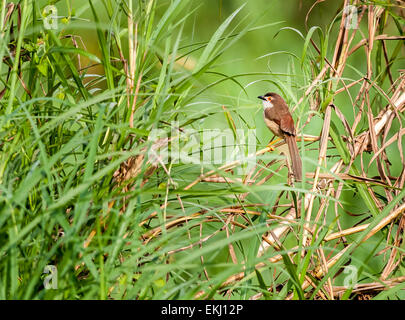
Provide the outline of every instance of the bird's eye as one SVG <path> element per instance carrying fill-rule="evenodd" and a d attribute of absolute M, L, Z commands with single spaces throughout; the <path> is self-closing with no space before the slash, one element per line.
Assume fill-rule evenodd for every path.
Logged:
<path fill-rule="evenodd" d="M 271 101 L 272 99 L 271 95 L 270 97 L 269 95 L 267 98 L 268 101 Z"/>

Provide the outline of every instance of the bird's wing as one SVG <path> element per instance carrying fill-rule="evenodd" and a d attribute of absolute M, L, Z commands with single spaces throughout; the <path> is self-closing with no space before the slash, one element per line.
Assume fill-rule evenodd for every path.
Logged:
<path fill-rule="evenodd" d="M 283 132 L 294 136 L 295 134 L 295 130 L 294 123 L 293 119 L 289 113 L 285 113 L 281 118 L 280 123 L 280 128 L 282 131 Z"/>

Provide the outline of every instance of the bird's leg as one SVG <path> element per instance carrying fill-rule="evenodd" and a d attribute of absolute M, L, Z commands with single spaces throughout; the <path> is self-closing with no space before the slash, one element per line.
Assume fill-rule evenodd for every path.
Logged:
<path fill-rule="evenodd" d="M 273 151 L 275 150 L 272 146 L 278 142 L 282 140 L 282 138 L 278 138 L 274 140 L 275 136 L 276 137 L 275 135 L 271 141 L 270 141 L 266 147 L 270 149 L 269 151 Z"/>

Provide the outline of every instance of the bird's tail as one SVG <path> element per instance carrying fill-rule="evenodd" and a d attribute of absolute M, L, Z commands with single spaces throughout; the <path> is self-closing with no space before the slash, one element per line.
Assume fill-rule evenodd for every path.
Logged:
<path fill-rule="evenodd" d="M 296 141 L 295 136 L 291 135 L 285 134 L 285 140 L 287 143 L 290 155 L 291 162 L 292 166 L 292 170 L 296 181 L 301 181 L 302 179 L 302 163 Z"/>

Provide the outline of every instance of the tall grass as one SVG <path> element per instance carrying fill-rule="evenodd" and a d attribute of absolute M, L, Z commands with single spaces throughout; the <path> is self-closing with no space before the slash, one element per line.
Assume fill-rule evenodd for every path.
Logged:
<path fill-rule="evenodd" d="M 403 250 L 405 164 L 403 149 L 404 74 L 396 68 L 404 65 L 403 8 L 395 3 L 352 3 L 358 10 L 359 28 L 345 28 L 348 1 L 344 1 L 327 28 L 311 26 L 304 35 L 295 28 L 280 28 L 276 38 L 287 32 L 295 32 L 303 39 L 301 56 L 288 52 L 285 74 L 266 71 L 228 75 L 221 71 L 222 58 L 247 34 L 280 23 L 276 21 L 261 24 L 260 17 L 251 17 L 243 4 L 222 21 L 208 41 L 200 42 L 190 37 L 190 19 L 200 11 L 199 2 L 191 0 L 156 1 L 87 1 L 77 8 L 66 6 L 56 28 L 45 28 L 44 20 L 50 22 L 43 3 L 25 0 L 17 4 L 2 2 L 0 14 L 0 128 L 0 254 L 0 299 L 11 299 L 392 299 L 404 298 Z M 230 130 L 236 140 L 242 131 L 263 126 L 233 106 L 226 106 L 219 102 L 224 84 L 245 94 L 242 103 L 257 112 L 256 98 L 247 91 L 257 81 L 267 82 L 287 99 L 296 121 L 306 177 L 302 183 L 291 182 L 284 157 L 279 155 L 283 142 L 274 143 L 272 153 L 258 134 L 249 169 L 241 162 L 230 158 L 219 163 L 201 165 L 152 156 L 173 146 L 176 138 L 184 148 L 194 137 L 186 134 L 192 130 L 201 136 L 210 119 L 216 119 L 215 127 Z M 89 52 L 79 32 L 84 30 L 91 32 L 97 39 L 97 54 Z M 53 274 L 55 288 L 49 289 L 45 284 Z M 51 264 L 58 274 L 44 272 Z M 364 64 L 357 65 L 359 54 Z"/>

